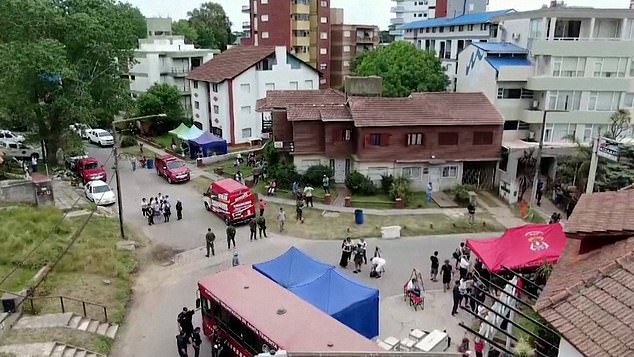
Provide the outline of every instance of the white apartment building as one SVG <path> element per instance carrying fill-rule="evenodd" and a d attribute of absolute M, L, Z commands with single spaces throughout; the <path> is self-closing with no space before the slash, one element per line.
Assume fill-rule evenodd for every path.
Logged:
<path fill-rule="evenodd" d="M 177 87 L 182 95 L 182 106 L 187 116 L 191 117 L 192 113 L 190 97 L 191 93 L 188 81 L 185 78 L 191 70 L 210 60 L 219 50 L 197 49 L 192 44 L 185 44 L 183 36 L 152 36 L 146 39 L 139 39 L 139 48 L 134 51 L 135 63 L 128 73 L 132 95 L 136 97 L 140 94 L 144 93 L 153 85 L 157 83 L 168 83 Z"/>
<path fill-rule="evenodd" d="M 396 2 L 396 6 L 391 7 L 391 11 L 394 15 L 394 17 L 390 19 L 390 35 L 395 36 L 395 40 L 403 40 L 404 32 L 402 28 L 404 25 L 414 21 L 435 18 L 436 14 L 436 0 L 391 0 Z"/>
<path fill-rule="evenodd" d="M 419 49 L 432 50 L 437 54 L 450 80 L 449 91 L 455 90 L 455 82 L 458 69 L 457 62 L 459 53 L 472 42 L 486 42 L 497 37 L 497 24 L 491 23 L 492 18 L 512 12 L 515 10 L 500 10 L 490 12 L 474 13 L 452 18 L 446 17 L 412 22 L 403 26 L 405 40 L 413 44 Z"/>
<path fill-rule="evenodd" d="M 191 72 L 187 77 L 192 92 L 191 101 L 194 124 L 204 131 L 208 131 L 232 144 L 249 143 L 262 137 L 264 121 L 268 123 L 270 119 L 255 111 L 257 100 L 265 97 L 268 90 L 319 89 L 320 72 L 291 54 L 282 46 L 275 47 L 257 46 L 237 46 L 227 50 Z"/>
<path fill-rule="evenodd" d="M 555 7 L 526 12 L 508 13 L 493 20 L 498 23 L 498 44 L 479 45 L 473 44 L 465 49 L 458 57 L 457 92 L 481 91 L 494 103 L 505 119 L 504 147 L 505 153 L 500 168 L 500 193 L 506 192 L 509 202 L 515 201 L 516 185 L 517 159 L 526 149 L 535 148 L 542 132 L 542 119 L 547 118 L 543 130 L 546 160 L 540 171 L 544 176 L 554 178 L 556 158 L 572 146 L 569 137 L 573 136 L 580 142 L 590 143 L 593 138 L 606 131 L 610 123 L 610 116 L 618 109 L 634 110 L 634 10 Z"/>

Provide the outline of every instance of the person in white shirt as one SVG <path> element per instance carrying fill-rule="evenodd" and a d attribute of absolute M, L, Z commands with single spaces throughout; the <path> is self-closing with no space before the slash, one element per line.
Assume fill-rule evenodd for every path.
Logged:
<path fill-rule="evenodd" d="M 420 286 L 419 288 L 417 280 L 415 277 L 411 277 L 413 278 L 408 282 L 406 289 L 407 291 L 412 293 L 417 296 L 420 297 L 421 293 Z"/>
<path fill-rule="evenodd" d="M 367 264 L 367 252 L 366 254 L 367 248 L 367 242 L 363 239 L 365 238 L 361 238 L 359 242 L 359 246 L 361 250 L 361 253 L 363 258 L 364 264 L 368 265 Z"/>
<path fill-rule="evenodd" d="M 372 266 L 371 274 L 370 272 L 371 277 L 380 278 L 385 270 L 384 267 L 386 263 L 386 260 L 378 256 L 376 256 L 371 260 Z"/>
<path fill-rule="evenodd" d="M 314 188 L 307 184 L 304 188 L 303 192 L 304 194 L 306 204 L 307 208 L 310 204 L 310 207 L 313 207 L 313 192 Z"/>
<path fill-rule="evenodd" d="M 466 256 L 462 255 L 464 256 L 461 256 L 459 266 L 460 276 L 461 278 L 465 278 L 468 272 L 468 271 L 470 264 L 468 260 L 467 261 Z"/>

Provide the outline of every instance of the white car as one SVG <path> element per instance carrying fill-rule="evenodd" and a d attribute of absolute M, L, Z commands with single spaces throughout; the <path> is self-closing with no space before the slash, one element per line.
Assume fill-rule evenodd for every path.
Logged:
<path fill-rule="evenodd" d="M 114 204 L 116 201 L 116 195 L 105 181 L 98 180 L 87 182 L 85 189 L 85 193 L 86 197 L 89 201 L 93 202 L 97 205 L 102 205 L 102 206 Z"/>
<path fill-rule="evenodd" d="M 0 151 L 2 151 L 9 157 L 14 157 L 18 159 L 29 159 L 34 157 L 39 160 L 41 148 L 39 149 L 26 145 L 21 142 L 9 140 L 0 140 Z"/>
<path fill-rule="evenodd" d="M 114 139 L 111 133 L 105 130 L 101 129 L 93 129 L 89 131 L 89 141 L 92 143 L 97 144 L 101 146 L 114 146 Z"/>
<path fill-rule="evenodd" d="M 12 133 L 11 131 L 7 130 L 0 130 L 0 140 L 4 140 L 16 142 L 22 142 L 25 140 L 24 136 Z"/>

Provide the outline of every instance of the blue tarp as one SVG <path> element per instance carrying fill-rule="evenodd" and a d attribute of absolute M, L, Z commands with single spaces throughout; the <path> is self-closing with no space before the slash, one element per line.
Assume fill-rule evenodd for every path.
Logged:
<path fill-rule="evenodd" d="M 197 137 L 193 139 L 189 139 L 188 143 L 190 147 L 190 157 L 193 159 L 198 156 L 198 152 L 202 152 L 202 156 L 205 157 L 209 156 L 213 153 L 217 155 L 222 155 L 228 152 L 226 140 L 218 137 L 208 132 L 204 132 Z"/>
<path fill-rule="evenodd" d="M 367 338 L 373 338 L 379 335 L 379 291 L 354 280 L 336 270 L 334 266 L 326 264 L 307 255 L 295 247 L 291 247 L 287 252 L 272 260 L 258 264 L 253 265 L 253 268 L 295 294 Z"/>

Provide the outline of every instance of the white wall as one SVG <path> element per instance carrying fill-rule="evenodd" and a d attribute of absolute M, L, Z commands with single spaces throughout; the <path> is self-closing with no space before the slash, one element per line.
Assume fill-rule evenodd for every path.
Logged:
<path fill-rule="evenodd" d="M 507 42 L 512 43 L 518 46 L 523 48 L 527 48 L 528 44 L 530 25 L 530 19 L 514 19 L 501 22 L 498 31 L 498 38 L 500 42 Z M 519 34 L 519 39 L 513 39 L 513 33 Z"/>
<path fill-rule="evenodd" d="M 584 357 L 583 355 L 564 339 L 562 338 L 560 341 L 558 357 Z"/>
<path fill-rule="evenodd" d="M 486 53 L 475 46 L 471 45 L 462 51 L 458 57 L 458 66 L 457 83 L 456 92 L 481 92 L 487 96 L 491 103 L 495 103 L 497 99 L 497 94 L 496 71 L 485 59 Z M 470 69 L 468 75 L 466 69 L 468 65 Z M 477 55 L 478 50 L 482 58 Z M 473 63 L 471 58 L 473 54 Z"/>

